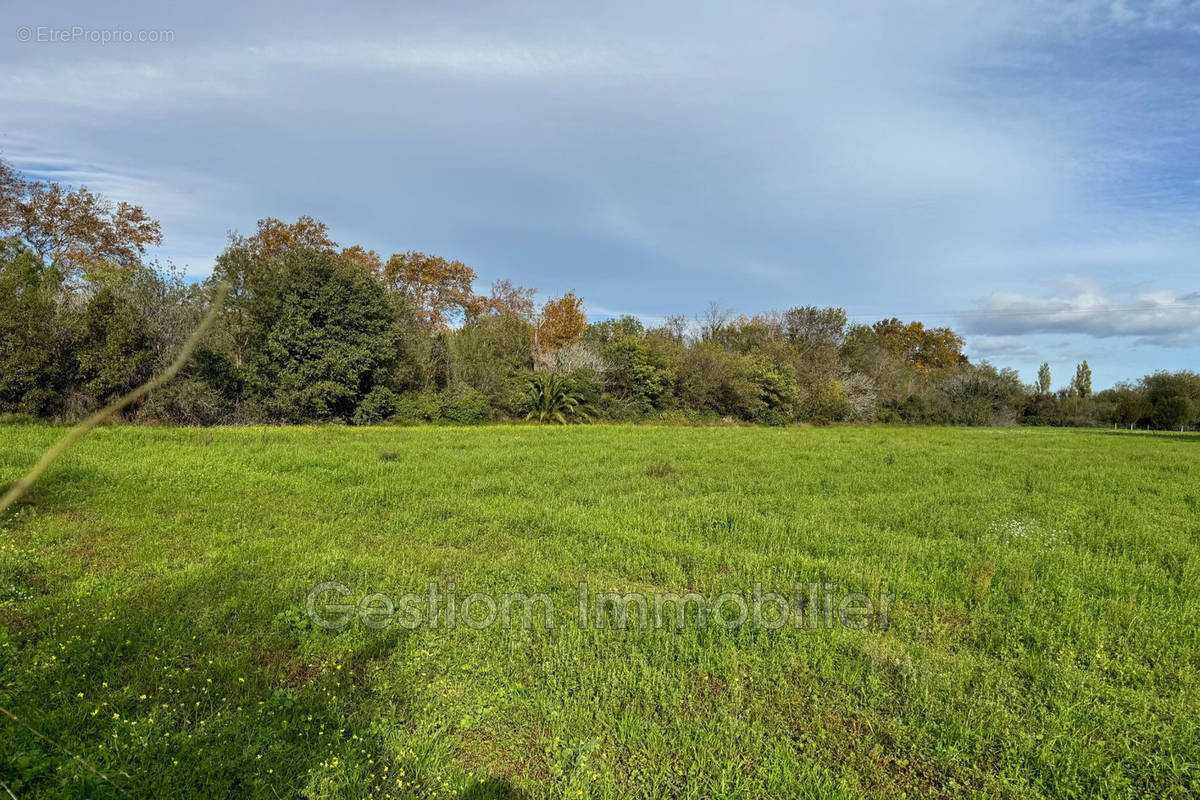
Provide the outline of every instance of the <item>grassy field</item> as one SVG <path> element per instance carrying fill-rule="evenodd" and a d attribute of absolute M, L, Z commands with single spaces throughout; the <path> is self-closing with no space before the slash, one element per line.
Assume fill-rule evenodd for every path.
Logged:
<path fill-rule="evenodd" d="M 593 427 L 100 429 L 57 465 L 0 529 L 0 704 L 19 719 L 0 717 L 0 778 L 15 797 L 354 797 L 1191 797 L 1200 792 L 1200 436 L 1047 429 Z M 750 592 L 752 583 L 791 596 L 813 581 L 893 600 L 886 631 L 874 617 L 864 629 L 701 625 L 656 630 L 579 624 L 578 585 L 595 592 Z M 431 581 L 467 594 L 546 593 L 555 603 L 554 627 L 369 626 L 359 619 L 333 631 L 320 628 L 306 611 L 306 594 L 321 581 L 341 581 L 354 595 L 424 593 Z M 17 424 L 0 428 L 0 485 L 16 479 L 63 429 Z"/>

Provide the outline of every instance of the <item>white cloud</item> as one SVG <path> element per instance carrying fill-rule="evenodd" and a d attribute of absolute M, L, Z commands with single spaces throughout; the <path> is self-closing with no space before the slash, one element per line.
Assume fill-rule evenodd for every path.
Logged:
<path fill-rule="evenodd" d="M 975 310 L 960 315 L 960 323 L 968 333 L 1005 337 L 1050 333 L 1081 334 L 1096 338 L 1131 337 L 1136 344 L 1169 347 L 1193 347 L 1200 343 L 1200 293 L 1139 286 L 1125 289 L 1106 289 L 1092 279 L 1076 278 L 1063 281 L 1065 292 L 1050 296 L 1035 296 L 1019 293 L 994 293 Z"/>

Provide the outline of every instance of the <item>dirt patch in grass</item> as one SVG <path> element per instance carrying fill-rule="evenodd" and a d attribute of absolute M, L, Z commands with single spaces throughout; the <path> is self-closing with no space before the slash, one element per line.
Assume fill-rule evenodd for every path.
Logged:
<path fill-rule="evenodd" d="M 714 702 L 726 692 L 726 683 L 713 675 L 689 675 L 688 683 L 692 691 L 681 699 L 680 706 L 680 715 L 690 719 L 702 719 L 712 715 Z"/>
<path fill-rule="evenodd" d="M 947 791 L 948 777 L 936 766 L 917 760 L 904 758 L 891 754 L 885 754 L 873 759 L 871 763 L 873 768 L 863 774 L 864 789 L 881 797 L 891 798 L 900 797 L 947 798 L 951 796 Z"/>
<path fill-rule="evenodd" d="M 934 798 L 950 798 L 952 789 L 956 795 L 963 787 L 936 764 L 902 753 L 894 752 L 894 738 L 885 731 L 880 723 L 874 723 L 859 715 L 847 716 L 831 711 L 821 718 L 826 735 L 832 735 L 832 747 L 836 760 L 852 766 L 859 777 L 863 788 L 869 795 L 882 798 L 911 797 Z"/>
<path fill-rule="evenodd" d="M 669 460 L 659 460 L 651 463 L 645 468 L 645 473 L 648 477 L 655 478 L 667 478 L 679 472 L 673 462 Z"/>
<path fill-rule="evenodd" d="M 72 529 L 73 543 L 71 551 L 89 570 L 108 571 L 128 561 L 128 549 L 122 541 L 114 535 L 114 529 L 104 523 L 99 515 L 77 510 L 63 516 Z"/>
<path fill-rule="evenodd" d="M 290 689 L 301 688 L 317 679 L 322 673 L 320 666 L 284 648 L 268 646 L 255 648 L 253 658 L 256 668 L 267 676 L 272 685 Z"/>
<path fill-rule="evenodd" d="M 510 736 L 502 736 L 486 728 L 476 727 L 459 732 L 460 743 L 456 750 L 454 758 L 464 769 L 506 785 L 510 782 L 543 785 L 550 780 L 550 772 L 546 757 L 544 743 L 550 736 L 549 731 L 544 729 L 528 729 L 512 731 Z"/>

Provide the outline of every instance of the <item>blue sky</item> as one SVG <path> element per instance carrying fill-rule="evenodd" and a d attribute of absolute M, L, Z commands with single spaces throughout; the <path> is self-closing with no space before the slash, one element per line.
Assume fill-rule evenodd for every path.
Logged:
<path fill-rule="evenodd" d="M 465 260 L 487 286 L 496 277 L 535 287 L 544 295 L 576 289 L 592 316 L 698 314 L 711 302 L 746 314 L 807 304 L 844 306 L 858 322 L 893 316 L 950 325 L 965 334 L 971 356 L 1018 368 L 1027 381 L 1047 359 L 1060 386 L 1086 357 L 1100 387 L 1156 369 L 1200 368 L 1200 3 L 1177 0 L 852 1 L 835 3 L 365 3 L 351 11 L 313 3 L 200 5 L 64 3 L 9 12 L 0 56 L 0 153 L 30 174 L 80 184 L 143 205 L 163 222 L 165 241 L 158 256 L 202 277 L 231 230 L 250 231 L 259 217 L 310 214 L 330 224 L 335 239 L 390 253 L 414 248 Z M 130 41 L 88 41 L 114 29 Z"/>

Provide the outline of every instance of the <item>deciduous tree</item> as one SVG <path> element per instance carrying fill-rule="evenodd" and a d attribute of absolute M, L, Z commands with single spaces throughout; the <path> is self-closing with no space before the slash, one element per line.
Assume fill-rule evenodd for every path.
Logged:
<path fill-rule="evenodd" d="M 78 283 L 93 268 L 106 264 L 131 269 L 145 256 L 147 246 L 162 243 L 161 226 L 140 207 L 127 202 L 115 203 L 82 187 L 71 190 L 56 182 L 27 181 L 8 164 L 0 160 L 0 234 L 17 237 L 48 266 L 59 270 L 68 283 Z"/>
<path fill-rule="evenodd" d="M 880 343 L 896 356 L 910 363 L 918 374 L 927 375 L 935 371 L 956 366 L 962 359 L 963 338 L 950 329 L 945 327 L 926 329 L 923 323 L 916 321 L 906 324 L 895 317 L 875 323 L 872 328 Z"/>
<path fill-rule="evenodd" d="M 451 261 L 439 256 L 410 251 L 402 254 L 393 254 L 384 267 L 383 274 L 385 282 L 390 289 L 403 295 L 411 301 L 424 327 L 429 330 L 445 329 L 453 320 L 474 317 L 486 305 L 485 299 L 474 295 L 473 286 L 476 274 L 472 268 L 460 261 Z"/>
<path fill-rule="evenodd" d="M 332 252 L 339 246 L 329 238 L 327 224 L 306 215 L 298 218 L 297 223 L 287 223 L 275 218 L 266 218 L 258 221 L 256 233 L 245 239 L 245 243 L 254 255 L 267 259 L 278 259 L 291 252 L 305 250 Z"/>
<path fill-rule="evenodd" d="M 1073 379 L 1071 385 L 1072 394 L 1077 397 L 1084 398 L 1090 397 L 1092 393 L 1092 377 L 1091 370 L 1086 360 L 1078 365 Z"/>
<path fill-rule="evenodd" d="M 542 350 L 555 350 L 580 341 L 587 328 L 587 319 L 582 307 L 582 298 L 577 297 L 572 290 L 559 298 L 547 300 L 542 309 L 537 325 L 536 347 Z"/>
<path fill-rule="evenodd" d="M 373 250 L 365 250 L 360 244 L 342 249 L 341 254 L 342 258 L 358 265 L 370 275 L 382 275 L 383 263 L 379 254 Z"/>
<path fill-rule="evenodd" d="M 1174 395 L 1164 398 L 1154 405 L 1152 412 L 1153 420 L 1157 427 L 1172 430 L 1177 429 L 1182 432 L 1187 424 L 1192 421 L 1195 414 L 1195 408 L 1190 398 L 1183 395 Z"/>
<path fill-rule="evenodd" d="M 490 296 L 486 300 L 484 305 L 487 312 L 494 315 L 504 317 L 512 317 L 527 322 L 533 322 L 536 316 L 535 289 L 515 285 L 507 280 L 498 280 L 493 282 Z"/>
<path fill-rule="evenodd" d="M 1051 374 L 1049 364 L 1044 361 L 1038 370 L 1037 385 L 1037 393 L 1045 395 L 1050 394 L 1051 384 Z"/>
<path fill-rule="evenodd" d="M 90 297 L 76 325 L 77 344 L 76 348 L 77 376 L 81 390 L 93 400 L 96 406 L 102 406 L 149 379 L 155 367 L 155 344 L 150 327 L 150 321 L 141 314 L 124 287 L 114 281 L 111 285 L 104 285 Z"/>
<path fill-rule="evenodd" d="M 845 310 L 841 308 L 819 308 L 814 306 L 793 307 L 783 314 L 784 333 L 789 343 L 802 354 L 815 350 L 841 347 L 845 340 L 847 317 Z"/>

